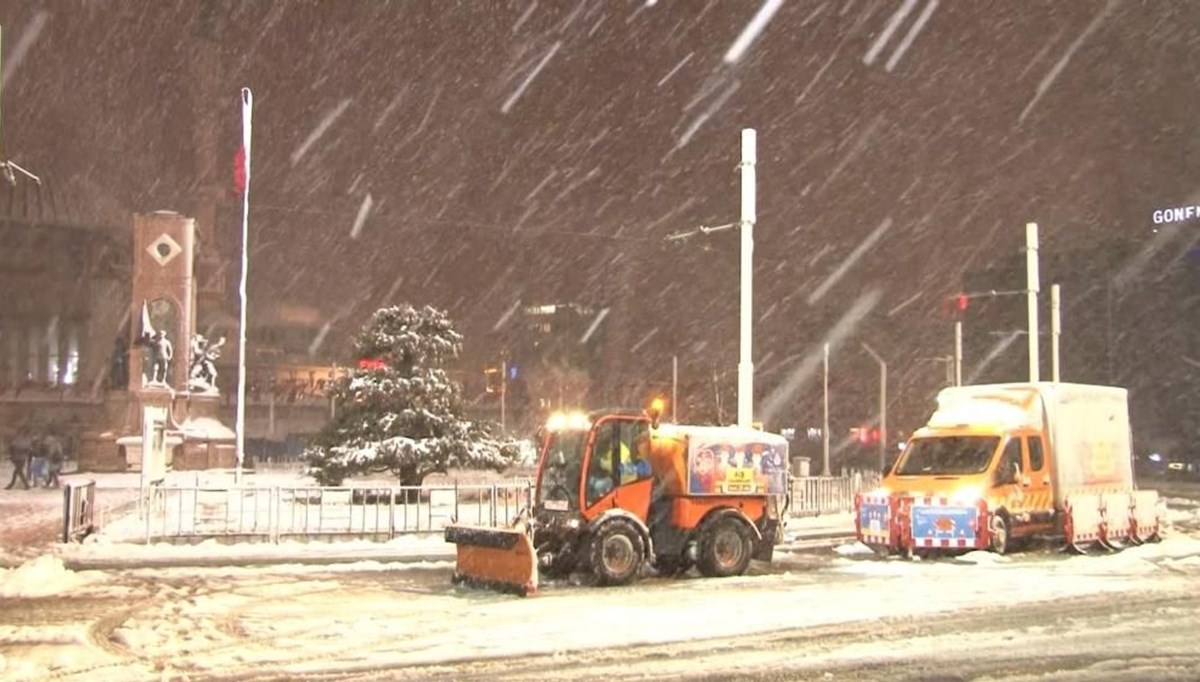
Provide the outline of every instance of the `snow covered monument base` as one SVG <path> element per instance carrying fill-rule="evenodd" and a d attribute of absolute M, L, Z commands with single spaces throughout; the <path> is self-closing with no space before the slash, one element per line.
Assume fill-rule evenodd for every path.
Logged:
<path fill-rule="evenodd" d="M 132 303 L 135 318 L 130 327 L 128 397 L 121 426 L 100 436 L 103 442 L 111 438 L 111 448 L 96 448 L 98 462 L 81 462 L 82 468 L 140 470 L 231 468 L 236 464 L 235 433 L 218 419 L 219 398 L 214 361 L 224 342 L 212 343 L 195 334 L 195 220 L 171 211 L 134 215 L 134 237 Z"/>

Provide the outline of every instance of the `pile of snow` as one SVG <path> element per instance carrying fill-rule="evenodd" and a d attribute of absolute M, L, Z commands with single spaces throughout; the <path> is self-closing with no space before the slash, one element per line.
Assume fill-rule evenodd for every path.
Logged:
<path fill-rule="evenodd" d="M 60 595 L 71 592 L 90 582 L 81 575 L 66 569 L 61 559 L 46 554 L 29 561 L 14 569 L 0 570 L 0 598 L 33 598 Z"/>

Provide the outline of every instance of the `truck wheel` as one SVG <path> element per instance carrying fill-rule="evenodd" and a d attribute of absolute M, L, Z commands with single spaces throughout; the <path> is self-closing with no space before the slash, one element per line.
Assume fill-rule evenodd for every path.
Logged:
<path fill-rule="evenodd" d="M 992 551 L 999 555 L 1004 555 L 1010 550 L 1009 526 L 1006 516 L 997 513 L 993 515 L 990 526 L 991 540 L 991 547 Z"/>
<path fill-rule="evenodd" d="M 752 537 L 744 522 L 736 518 L 726 517 L 715 521 L 701 539 L 697 564 L 698 568 L 703 575 L 709 577 L 729 577 L 743 574 L 750 564 L 753 545 Z"/>
<path fill-rule="evenodd" d="M 627 521 L 618 518 L 607 523 L 600 528 L 593 537 L 591 545 L 591 567 L 599 583 L 603 585 L 622 585 L 627 584 L 636 578 L 645 560 L 645 547 L 640 532 Z"/>

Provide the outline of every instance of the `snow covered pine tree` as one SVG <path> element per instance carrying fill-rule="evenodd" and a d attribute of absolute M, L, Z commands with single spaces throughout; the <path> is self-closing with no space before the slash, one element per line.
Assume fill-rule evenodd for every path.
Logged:
<path fill-rule="evenodd" d="M 518 458 L 517 443 L 494 438 L 490 424 L 470 422 L 462 417 L 461 387 L 450 379 L 443 366 L 461 352 L 462 338 L 444 312 L 428 306 L 420 309 L 404 304 L 377 310 L 354 342 L 359 366 L 348 376 L 335 381 L 331 391 L 336 415 L 319 433 L 304 454 L 309 473 L 322 485 L 341 485 L 345 478 L 358 474 L 391 472 L 402 486 L 419 486 L 429 474 L 460 468 L 503 470 Z"/>

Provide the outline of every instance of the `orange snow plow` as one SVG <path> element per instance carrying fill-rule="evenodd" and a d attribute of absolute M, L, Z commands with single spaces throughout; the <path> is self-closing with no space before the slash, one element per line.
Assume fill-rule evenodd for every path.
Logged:
<path fill-rule="evenodd" d="M 519 520 L 513 528 L 504 529 L 485 527 L 450 525 L 445 530 L 445 541 L 456 544 L 456 567 L 453 577 L 454 583 L 461 583 L 526 596 L 536 591 L 538 584 L 537 561 L 532 541 L 524 522 Z"/>
<path fill-rule="evenodd" d="M 787 506 L 787 442 L 782 436 L 738 427 L 659 425 L 660 409 L 552 416 L 545 429 L 531 509 L 510 529 L 450 525 L 444 539 L 457 545 L 455 580 L 527 595 L 538 589 L 539 577 L 566 577 L 577 571 L 591 574 L 599 585 L 624 585 L 637 580 L 648 566 L 660 575 L 678 575 L 693 568 L 706 577 L 738 576 L 746 572 L 752 559 L 769 562 L 782 533 L 781 519 Z"/>

